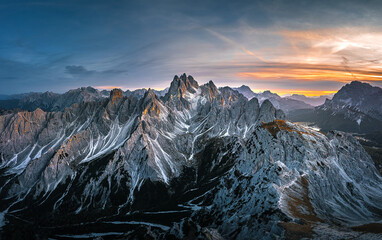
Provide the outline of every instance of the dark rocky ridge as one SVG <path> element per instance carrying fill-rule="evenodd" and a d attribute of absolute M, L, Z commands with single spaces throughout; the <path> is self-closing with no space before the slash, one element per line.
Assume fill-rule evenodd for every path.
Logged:
<path fill-rule="evenodd" d="M 7 95 L 0 99 L 0 116 L 8 113 L 26 111 L 33 111 L 39 108 L 45 111 L 63 111 L 66 107 L 70 107 L 74 104 L 80 104 L 84 102 L 90 102 L 101 101 L 110 96 L 111 91 L 104 90 L 100 91 L 91 87 L 84 87 L 71 90 L 63 94 L 59 94 L 50 92 L 40 93 L 31 93 L 11 95 Z M 123 92 L 123 96 L 142 98 L 148 90 L 146 89 L 137 89 L 133 91 L 128 90 Z M 160 97 L 164 96 L 167 92 L 168 88 L 161 90 L 152 90 Z"/>
<path fill-rule="evenodd" d="M 19 96 L 14 96 L 14 99 L 8 100 L 0 100 L 0 109 L 6 110 L 17 109 L 30 111 L 34 111 L 35 109 L 39 108 L 45 111 L 63 111 L 67 107 L 69 107 L 76 103 L 89 102 L 102 100 L 103 96 L 98 90 L 91 87 L 84 87 L 76 89 L 70 90 L 63 94 L 59 94 L 50 92 L 40 93 L 34 93 L 26 94 Z"/>

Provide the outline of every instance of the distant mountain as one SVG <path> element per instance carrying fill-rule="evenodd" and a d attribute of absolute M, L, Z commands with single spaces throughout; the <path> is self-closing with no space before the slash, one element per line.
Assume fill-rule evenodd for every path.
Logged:
<path fill-rule="evenodd" d="M 240 93 L 242 94 L 249 99 L 256 98 L 258 99 L 259 103 L 261 103 L 265 100 L 268 99 L 276 108 L 281 109 L 288 115 L 289 112 L 294 110 L 301 109 L 311 109 L 314 107 L 302 101 L 290 98 L 283 98 L 281 97 L 277 94 L 270 91 L 265 91 L 261 93 L 254 93 L 248 86 L 242 85 L 242 86 L 238 88 L 234 88 L 234 90 L 236 90 Z"/>
<path fill-rule="evenodd" d="M 19 104 L 21 99 L 24 98 L 28 97 L 30 95 L 34 95 L 43 94 L 41 93 L 37 93 L 32 92 L 28 93 L 19 94 L 7 95 L 1 95 L 0 100 L 0 115 L 4 114 L 8 112 L 16 112 L 22 110 L 28 110 L 26 109 L 21 109 Z"/>
<path fill-rule="evenodd" d="M 369 116 L 382 121 L 382 89 L 378 87 L 374 87 L 367 83 L 363 83 L 358 81 L 354 81 L 349 84 L 347 84 L 343 87 L 334 95 L 333 99 L 326 102 L 322 107 L 322 109 L 326 108 L 335 111 L 342 111 L 343 108 L 350 109 L 355 112 L 360 112 L 365 114 Z M 359 120 L 362 121 L 362 119 Z"/>
<path fill-rule="evenodd" d="M 321 105 L 325 103 L 326 99 L 332 99 L 333 95 L 323 95 L 316 97 L 308 97 L 304 95 L 297 94 L 293 94 L 293 95 L 285 97 L 285 98 L 297 100 L 301 101 L 313 106 L 317 106 Z"/>
<path fill-rule="evenodd" d="M 249 100 L 237 91 L 227 87 L 218 89 L 212 81 L 201 85 L 191 76 L 183 75 L 174 77 L 166 94 L 162 98 L 149 88 L 140 99 L 132 94 L 127 96 L 119 89 L 111 90 L 109 97 L 103 97 L 101 92 L 86 88 L 77 89 L 61 95 L 45 93 L 46 101 L 38 103 L 48 106 L 68 105 L 75 101 L 79 103 L 55 112 L 46 112 L 38 108 L 31 112 L 12 113 L 0 116 L 0 239 L 7 239 L 102 239 L 313 239 L 379 239 L 382 219 L 382 180 L 371 159 L 355 138 L 345 133 L 333 131 L 325 134 L 303 126 L 286 121 L 283 111 L 276 109 L 268 98 L 260 104 L 256 97 Z M 273 93 L 267 92 L 263 96 L 277 98 Z M 30 96 L 40 101 L 40 96 Z"/>
<path fill-rule="evenodd" d="M 127 96 L 134 96 L 138 98 L 142 98 L 148 90 L 148 89 L 143 88 L 141 89 L 137 89 L 132 91 L 128 90 L 124 92 L 124 95 Z M 161 97 L 166 96 L 164 95 L 168 92 L 169 88 L 165 88 L 167 89 L 160 90 L 150 89 L 157 95 L 155 96 Z"/>
<path fill-rule="evenodd" d="M 100 92 L 103 97 L 108 98 L 110 96 L 110 92 L 112 91 L 108 90 L 101 90 Z"/>
<path fill-rule="evenodd" d="M 59 100 L 60 96 L 61 95 L 56 93 L 50 92 L 46 92 L 44 93 L 32 93 L 22 98 L 18 101 L 18 107 L 26 110 L 33 111 L 38 108 L 40 108 L 46 111 L 53 111 L 54 105 L 55 107 L 55 102 Z"/>
<path fill-rule="evenodd" d="M 306 121 L 315 122 L 318 126 L 324 130 L 339 130 L 348 132 L 365 133 L 369 133 L 377 131 L 382 131 L 382 89 L 378 87 L 374 87 L 367 83 L 363 83 L 356 81 L 354 81 L 344 86 L 333 96 L 332 100 L 326 100 L 324 104 L 317 107 L 313 110 L 298 110 L 293 112 L 289 115 L 292 121 Z"/>
<path fill-rule="evenodd" d="M 127 90 L 124 92 L 123 93 L 124 96 L 133 96 L 138 98 L 139 99 L 143 97 L 148 90 L 149 89 L 142 88 L 141 89 L 131 90 Z M 157 90 L 151 89 L 158 97 L 162 97 L 168 92 L 169 88 L 166 88 L 162 90 Z M 111 91 L 103 90 L 101 92 L 105 97 L 109 96 L 110 92 Z"/>
<path fill-rule="evenodd" d="M 125 97 L 126 96 L 134 96 L 138 98 L 139 99 L 143 97 L 146 93 L 148 90 L 143 88 L 142 89 L 138 89 L 131 91 L 132 90 L 128 90 L 123 93 Z"/>
<path fill-rule="evenodd" d="M 237 91 L 243 95 L 249 100 L 255 97 L 257 97 L 257 93 L 256 95 L 248 86 L 244 85 L 240 86 L 242 87 L 236 88 L 232 88 Z"/>
<path fill-rule="evenodd" d="M 111 91 L 106 90 L 98 91 L 97 89 L 90 87 L 77 88 L 61 94 L 51 92 L 37 93 L 34 92 L 30 93 L 10 95 L 4 95 L 0 96 L 0 115 L 11 112 L 15 112 L 24 110 L 33 111 L 39 108 L 45 111 L 61 111 L 74 104 L 79 104 L 83 102 L 88 102 L 99 101 L 103 99 L 109 97 Z M 139 99 L 143 97 L 148 90 L 143 88 L 141 89 L 123 91 L 123 96 L 133 96 Z M 167 93 L 169 88 L 161 90 L 151 90 L 159 97 L 163 97 Z"/>
<path fill-rule="evenodd" d="M 103 97 L 102 93 L 95 89 L 91 87 L 83 87 L 78 89 L 70 90 L 64 94 L 52 93 L 54 92 L 37 93 L 33 93 L 14 95 L 8 100 L 4 100 L 0 101 L 0 109 L 6 110 L 17 109 L 33 111 L 39 108 L 45 111 L 61 111 L 70 106 L 76 103 L 89 102 L 101 100 Z"/>

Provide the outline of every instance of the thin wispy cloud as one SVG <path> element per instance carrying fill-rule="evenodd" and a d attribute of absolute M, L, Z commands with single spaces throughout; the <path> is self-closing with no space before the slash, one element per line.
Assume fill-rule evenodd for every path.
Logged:
<path fill-rule="evenodd" d="M 71 66 L 66 66 L 65 68 L 65 72 L 72 75 L 82 75 L 91 74 L 95 72 L 96 71 L 90 71 L 86 69 L 86 68 L 82 66 L 70 65 Z"/>
<path fill-rule="evenodd" d="M 242 44 L 238 43 L 231 39 L 217 32 L 207 28 L 204 28 L 206 31 L 215 36 L 223 41 L 228 43 L 234 47 L 241 50 L 245 53 L 251 56 L 253 56 L 257 58 L 259 60 L 263 62 L 265 62 L 265 60 L 259 55 L 258 55 L 253 52 L 249 50 L 244 46 Z"/>

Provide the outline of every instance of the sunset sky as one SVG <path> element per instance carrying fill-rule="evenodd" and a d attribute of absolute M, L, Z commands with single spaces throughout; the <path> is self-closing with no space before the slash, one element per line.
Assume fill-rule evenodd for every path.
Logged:
<path fill-rule="evenodd" d="M 8 94 L 35 91 L 41 92 L 46 91 L 63 92 L 73 88 L 90 85 L 99 89 L 117 87 L 124 89 L 146 88 L 150 87 L 160 89 L 167 87 L 175 74 L 190 73 L 200 84 L 212 80 L 219 86 L 228 85 L 234 87 L 246 84 L 256 91 L 270 90 L 280 94 L 293 94 L 319 95 L 333 93 L 346 83 L 355 80 L 363 81 L 382 87 L 382 1 L 206 1 L 81 1 L 0 1 L 0 94 Z"/>

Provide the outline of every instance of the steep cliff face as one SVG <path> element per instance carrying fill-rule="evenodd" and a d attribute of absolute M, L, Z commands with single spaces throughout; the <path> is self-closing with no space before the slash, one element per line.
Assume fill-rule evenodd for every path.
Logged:
<path fill-rule="evenodd" d="M 152 90 L 146 91 L 143 97 L 123 96 L 123 91 L 116 89 L 110 92 L 110 97 L 96 102 L 87 102 L 73 105 L 62 112 L 45 112 L 39 109 L 32 112 L 24 112 L 0 116 L 1 189 L 0 195 L 5 237 L 14 232 L 19 221 L 23 221 L 26 231 L 41 237 L 116 237 L 132 239 L 152 236 L 158 239 L 179 238 L 209 238 L 246 239 L 254 237 L 263 238 L 284 238 L 290 235 L 321 236 L 325 228 L 330 229 L 330 237 L 340 237 L 344 228 L 353 237 L 363 235 L 349 228 L 382 220 L 382 198 L 381 179 L 368 156 L 358 142 L 346 134 L 334 132 L 326 135 L 285 121 L 283 112 L 274 108 L 271 102 L 266 100 L 260 105 L 255 97 L 249 101 L 241 94 L 227 87 L 219 89 L 211 82 L 200 86 L 192 77 L 184 75 L 175 77 L 167 94 L 160 99 Z M 299 227 L 305 231 L 298 232 Z"/>

